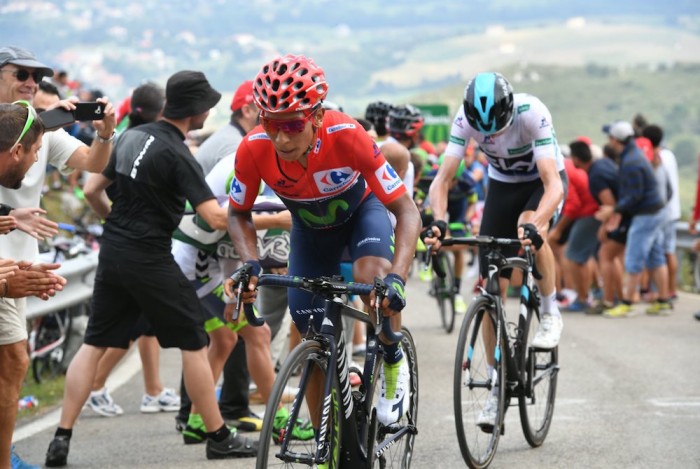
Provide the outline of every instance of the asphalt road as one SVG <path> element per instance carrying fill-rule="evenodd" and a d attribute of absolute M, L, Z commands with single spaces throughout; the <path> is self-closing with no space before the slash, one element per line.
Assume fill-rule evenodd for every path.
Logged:
<path fill-rule="evenodd" d="M 530 449 L 522 434 L 517 410 L 508 412 L 505 435 L 501 439 L 492 467 L 545 468 L 700 468 L 700 323 L 691 316 L 700 308 L 700 295 L 683 294 L 670 317 L 651 317 L 644 315 L 621 319 L 609 319 L 572 313 L 564 313 L 565 326 L 560 347 L 560 371 L 554 419 L 546 443 L 538 449 Z M 202 467 L 253 468 L 254 460 L 206 461 L 203 446 L 185 446 L 174 428 L 174 414 L 140 414 L 138 409 L 143 388 L 141 372 L 129 373 L 140 364 L 137 355 L 133 353 L 119 372 L 129 380 L 112 394 L 126 413 L 110 420 L 85 409 L 74 431 L 68 467 L 81 468 L 182 468 Z M 417 343 L 420 387 L 418 433 L 412 468 L 465 468 L 455 435 L 452 401 L 452 372 L 460 315 L 454 332 L 448 335 L 441 328 L 434 300 L 427 295 L 427 285 L 413 278 L 408 285 L 409 305 L 403 321 L 411 330 Z M 28 463 L 42 463 L 57 420 L 55 411 L 18 429 L 16 448 Z M 178 351 L 163 351 L 161 363 L 161 376 L 166 386 L 178 387 L 180 372 L 180 360 Z"/>

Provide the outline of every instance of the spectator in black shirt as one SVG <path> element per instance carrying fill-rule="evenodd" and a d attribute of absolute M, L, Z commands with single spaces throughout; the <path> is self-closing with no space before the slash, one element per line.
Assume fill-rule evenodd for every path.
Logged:
<path fill-rule="evenodd" d="M 127 130 L 119 139 L 98 185 L 99 189 L 107 190 L 113 205 L 106 218 L 92 301 L 92 309 L 84 343 L 71 363 L 67 373 L 62 413 L 58 428 L 47 452 L 46 465 L 50 467 L 66 465 L 72 429 L 89 394 L 99 360 L 108 347 L 128 348 L 131 331 L 140 314 L 146 316 L 162 347 L 176 347 L 182 350 L 184 379 L 188 392 L 207 428 L 206 455 L 208 459 L 256 456 L 257 444 L 228 430 L 219 412 L 215 396 L 215 386 L 207 358 L 207 336 L 204 329 L 204 315 L 195 291 L 175 262 L 171 253 L 171 236 L 183 216 L 187 200 L 214 229 L 226 229 L 227 220 L 205 180 L 203 173 L 184 143 L 186 132 L 202 128 L 211 108 L 222 98 L 201 72 L 180 71 L 169 78 L 166 88 L 166 102 L 162 120 Z"/>

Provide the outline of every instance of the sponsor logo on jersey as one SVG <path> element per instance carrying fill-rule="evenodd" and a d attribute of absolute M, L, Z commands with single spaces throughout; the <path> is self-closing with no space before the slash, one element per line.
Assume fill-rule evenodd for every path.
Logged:
<path fill-rule="evenodd" d="M 539 128 L 545 128 L 550 126 L 549 122 L 547 121 L 546 117 L 542 117 Z"/>
<path fill-rule="evenodd" d="M 354 176 L 355 172 L 349 167 L 341 167 L 314 173 L 314 179 L 318 188 L 321 193 L 330 193 L 335 192 L 345 187 L 356 179 Z"/>
<path fill-rule="evenodd" d="M 355 124 L 349 123 L 342 123 L 344 124 L 340 124 L 329 127 L 326 130 L 327 134 L 331 134 L 340 131 L 348 129 L 354 129 L 356 128 Z"/>
<path fill-rule="evenodd" d="M 378 145 L 374 142 L 373 143 L 374 158 L 378 157 L 381 152 Z"/>
<path fill-rule="evenodd" d="M 459 145 L 464 146 L 466 142 L 465 139 L 452 135 L 450 135 L 449 140 L 451 142 Z"/>
<path fill-rule="evenodd" d="M 321 144 L 321 138 L 317 139 L 314 150 L 314 153 L 317 154 L 320 152 Z"/>
<path fill-rule="evenodd" d="M 530 104 L 525 104 L 518 106 L 517 111 L 518 114 L 522 113 L 529 110 L 530 106 Z"/>
<path fill-rule="evenodd" d="M 238 180 L 235 176 L 231 181 L 231 185 L 229 191 L 229 195 L 234 202 L 240 205 L 244 204 L 246 193 L 246 185 Z"/>
<path fill-rule="evenodd" d="M 367 237 L 358 242 L 356 246 L 359 247 L 364 245 L 368 243 L 379 243 L 381 242 L 381 238 L 375 237 Z"/>
<path fill-rule="evenodd" d="M 263 133 L 258 133 L 248 136 L 248 140 L 250 141 L 259 140 L 270 140 L 269 136 L 266 133 L 262 132 Z"/>
<path fill-rule="evenodd" d="M 381 184 L 386 194 L 390 194 L 402 185 L 402 180 L 398 176 L 398 175 L 391 165 L 387 161 L 382 166 L 375 171 L 375 175 Z"/>
<path fill-rule="evenodd" d="M 509 149 L 507 150 L 509 155 L 519 155 L 526 152 L 530 151 L 532 147 L 532 143 L 528 143 L 528 144 L 518 148 Z"/>
<path fill-rule="evenodd" d="M 549 145 L 553 143 L 553 138 L 549 137 L 550 138 L 547 138 L 535 140 L 535 146 L 537 147 L 547 145 Z"/>
<path fill-rule="evenodd" d="M 454 124 L 458 127 L 460 128 L 464 128 L 464 123 L 463 125 L 464 118 L 463 116 L 459 116 L 454 120 Z"/>

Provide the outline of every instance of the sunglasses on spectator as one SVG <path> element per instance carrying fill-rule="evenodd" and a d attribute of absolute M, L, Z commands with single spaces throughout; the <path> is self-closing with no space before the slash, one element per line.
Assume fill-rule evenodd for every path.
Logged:
<path fill-rule="evenodd" d="M 35 83 L 39 83 L 43 79 L 44 75 L 41 71 L 35 70 L 31 72 L 25 69 L 20 69 L 16 70 L 0 70 L 0 72 L 7 72 L 12 74 L 18 81 L 23 82 L 27 81 L 30 76 L 34 79 Z"/>
<path fill-rule="evenodd" d="M 308 121 L 314 116 L 315 112 L 318 108 L 316 105 L 311 111 L 300 119 L 286 120 L 268 119 L 262 113 L 259 117 L 259 122 L 267 134 L 275 134 L 280 131 L 290 134 L 296 134 L 301 133 L 305 128 L 307 120 Z"/>
<path fill-rule="evenodd" d="M 20 143 L 20 142 L 27 133 L 36 119 L 37 119 L 37 115 L 35 110 L 29 102 L 25 100 L 21 100 L 11 103 L 14 105 L 18 105 L 27 108 L 27 118 L 24 126 L 19 136 L 11 148 L 13 148 Z"/>

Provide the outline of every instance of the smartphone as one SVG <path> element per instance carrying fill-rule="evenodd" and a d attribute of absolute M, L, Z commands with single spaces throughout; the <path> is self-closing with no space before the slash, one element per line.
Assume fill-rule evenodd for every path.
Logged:
<path fill-rule="evenodd" d="M 104 114 L 105 104 L 98 102 L 80 102 L 76 104 L 76 108 L 73 112 L 75 119 L 73 120 L 81 121 L 103 120 Z"/>
<path fill-rule="evenodd" d="M 39 113 L 42 120 L 47 131 L 51 131 L 71 124 L 77 121 L 87 121 L 100 120 L 104 118 L 104 114 L 105 104 L 97 102 L 78 102 L 74 111 L 69 111 L 62 108 L 57 108 Z"/>
<path fill-rule="evenodd" d="M 56 108 L 51 110 L 40 112 L 39 116 L 44 124 L 46 130 L 51 131 L 73 124 L 76 120 L 72 111 L 69 111 L 62 108 Z"/>

